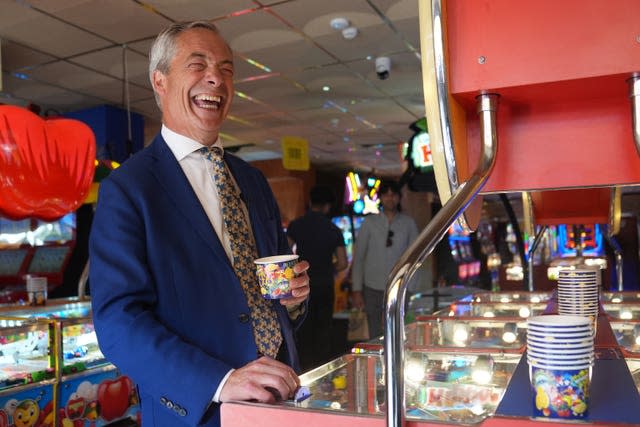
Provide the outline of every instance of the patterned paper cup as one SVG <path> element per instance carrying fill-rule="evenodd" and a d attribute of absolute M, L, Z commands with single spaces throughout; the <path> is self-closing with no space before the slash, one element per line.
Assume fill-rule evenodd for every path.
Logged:
<path fill-rule="evenodd" d="M 538 417 L 569 420 L 584 419 L 588 416 L 590 379 L 591 375 L 591 367 L 550 367 L 546 368 L 530 365 L 530 376 L 533 393 L 533 416 Z"/>
<path fill-rule="evenodd" d="M 281 255 L 279 256 L 274 256 L 257 259 L 255 261 L 260 288 L 262 296 L 267 299 L 276 299 L 287 298 L 291 296 L 290 281 L 294 276 L 293 267 L 297 263 L 298 255 Z"/>

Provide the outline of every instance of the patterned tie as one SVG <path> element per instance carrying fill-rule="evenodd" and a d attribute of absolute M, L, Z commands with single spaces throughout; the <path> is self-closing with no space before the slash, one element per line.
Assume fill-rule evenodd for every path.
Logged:
<path fill-rule="evenodd" d="M 214 181 L 220 200 L 222 210 L 224 225 L 229 236 L 233 258 L 233 266 L 247 300 L 251 315 L 255 342 L 260 353 L 275 358 L 282 341 L 282 337 L 276 313 L 269 301 L 262 297 L 259 289 L 257 277 L 253 260 L 257 258 L 257 252 L 247 219 L 241 206 L 241 199 L 237 189 L 224 162 L 222 149 L 218 147 L 201 148 L 201 151 L 212 164 Z"/>

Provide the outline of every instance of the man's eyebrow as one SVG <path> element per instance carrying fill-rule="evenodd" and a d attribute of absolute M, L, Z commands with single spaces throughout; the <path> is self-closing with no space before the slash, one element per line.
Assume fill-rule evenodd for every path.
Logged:
<path fill-rule="evenodd" d="M 196 58 L 206 59 L 206 55 L 203 53 L 198 52 L 194 52 L 189 55 L 189 59 Z"/>
<path fill-rule="evenodd" d="M 203 53 L 199 52 L 192 52 L 188 57 L 189 60 L 196 58 L 201 59 L 206 61 L 207 59 L 207 55 Z M 221 61 L 217 64 L 222 65 L 229 65 L 233 66 L 234 65 L 233 60 L 229 59 L 226 59 Z"/>

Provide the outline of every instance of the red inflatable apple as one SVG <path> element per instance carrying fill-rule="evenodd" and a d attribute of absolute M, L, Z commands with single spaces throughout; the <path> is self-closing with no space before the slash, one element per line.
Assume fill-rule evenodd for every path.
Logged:
<path fill-rule="evenodd" d="M 53 221 L 79 208 L 87 196 L 93 179 L 96 147 L 94 134 L 86 124 L 77 120 L 61 118 L 44 120 L 30 111 L 20 107 L 5 105 L 0 105 L 0 214 L 13 219 L 34 217 L 47 221 Z"/>
<path fill-rule="evenodd" d="M 124 415 L 129 406 L 129 400 L 132 387 L 132 381 L 126 376 L 121 376 L 113 380 L 106 380 L 100 383 L 98 387 L 98 399 L 100 410 L 100 415 L 104 420 L 109 421 L 116 419 Z"/>

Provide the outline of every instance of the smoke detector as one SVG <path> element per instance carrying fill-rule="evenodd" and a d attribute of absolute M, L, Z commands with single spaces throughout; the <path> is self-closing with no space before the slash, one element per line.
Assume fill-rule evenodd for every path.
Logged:
<path fill-rule="evenodd" d="M 330 21 L 330 26 L 335 30 L 342 30 L 348 27 L 349 26 L 349 22 L 346 18 L 342 17 L 336 17 Z"/>
<path fill-rule="evenodd" d="M 357 28 L 353 26 L 345 27 L 342 31 L 342 35 L 344 39 L 349 40 L 353 39 L 357 36 L 358 32 Z"/>

